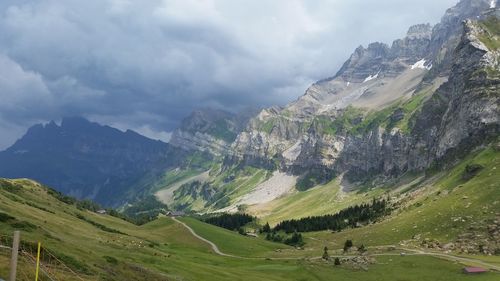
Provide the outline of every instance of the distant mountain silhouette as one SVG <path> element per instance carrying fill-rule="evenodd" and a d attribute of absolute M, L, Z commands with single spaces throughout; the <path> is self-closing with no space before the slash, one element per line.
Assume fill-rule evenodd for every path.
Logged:
<path fill-rule="evenodd" d="M 123 132 L 117 129 L 92 122 L 80 117 L 63 118 L 60 126 L 53 121 L 44 125 L 40 124 L 32 126 L 22 138 L 9 148 L 0 153 L 0 177 L 17 178 L 31 178 L 56 188 L 62 192 L 81 198 L 89 198 L 105 205 L 113 205 L 122 203 L 126 195 L 136 183 L 147 175 L 152 175 L 160 173 L 170 166 L 175 155 L 179 155 L 179 149 L 171 149 L 167 143 L 150 139 L 130 130 Z"/>

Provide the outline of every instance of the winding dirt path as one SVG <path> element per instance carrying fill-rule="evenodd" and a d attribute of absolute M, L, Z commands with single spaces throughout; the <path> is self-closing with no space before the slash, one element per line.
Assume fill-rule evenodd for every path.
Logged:
<path fill-rule="evenodd" d="M 405 255 L 411 256 L 424 255 L 436 257 L 458 262 L 464 262 L 477 264 L 496 271 L 500 271 L 500 266 L 488 263 L 478 259 L 461 257 L 442 253 L 432 252 L 428 252 L 418 249 L 397 248 L 396 250 L 403 251 L 405 252 Z M 218 255 L 228 257 L 244 259 L 266 259 L 263 257 L 245 257 L 237 256 L 229 254 L 223 252 L 218 248 L 216 244 L 209 240 L 204 238 L 196 233 L 192 228 L 183 222 L 179 221 L 175 217 L 171 217 L 174 221 L 182 225 L 191 232 L 190 233 L 198 239 L 210 245 L 213 251 Z M 323 258 L 320 256 L 315 257 L 273 257 L 272 260 L 298 260 L 304 258 L 314 260 Z M 400 253 L 382 253 L 380 254 L 372 254 L 369 256 L 400 256 Z M 329 257 L 334 258 L 338 257 L 341 258 L 349 258 L 358 257 L 355 255 L 332 255 Z"/>
<path fill-rule="evenodd" d="M 411 255 L 425 255 L 443 258 L 454 261 L 461 262 L 465 262 L 478 264 L 493 270 L 500 271 L 500 266 L 488 263 L 478 259 L 462 257 L 443 253 L 433 252 L 426 252 L 422 250 L 416 249 L 410 249 L 400 248 L 400 250 L 411 252 L 410 256 Z"/>
<path fill-rule="evenodd" d="M 209 240 L 204 238 L 199 235 L 189 226 L 183 222 L 182 222 L 178 220 L 174 217 L 172 217 L 173 220 L 178 223 L 182 225 L 194 236 L 198 239 L 210 245 L 213 251 L 218 255 L 229 257 L 240 258 L 242 257 L 240 257 L 224 253 L 218 248 L 216 244 Z"/>

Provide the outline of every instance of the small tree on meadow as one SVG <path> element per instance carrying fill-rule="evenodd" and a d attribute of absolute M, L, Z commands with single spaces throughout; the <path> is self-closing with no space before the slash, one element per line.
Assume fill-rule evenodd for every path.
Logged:
<path fill-rule="evenodd" d="M 269 223 L 265 222 L 267 223 L 263 226 L 262 231 L 262 232 L 267 233 L 269 233 L 271 230 Z"/>
<path fill-rule="evenodd" d="M 346 240 L 345 244 L 344 245 L 344 252 L 347 252 L 353 245 L 353 244 L 352 240 Z"/>
<path fill-rule="evenodd" d="M 334 263 L 336 266 L 341 265 L 341 264 L 340 260 L 337 256 L 334 261 Z"/>
<path fill-rule="evenodd" d="M 325 246 L 324 248 L 324 252 L 322 256 L 323 259 L 325 260 L 329 260 L 328 248 Z"/>

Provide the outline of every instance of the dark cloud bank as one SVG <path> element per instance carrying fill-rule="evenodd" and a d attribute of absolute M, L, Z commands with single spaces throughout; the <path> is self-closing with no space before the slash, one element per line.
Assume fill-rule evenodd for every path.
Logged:
<path fill-rule="evenodd" d="M 124 129 L 130 128 L 154 138 L 167 139 L 170 131 L 192 110 L 199 107 L 213 107 L 234 110 L 250 106 L 263 106 L 286 103 L 301 95 L 310 83 L 335 73 L 341 64 L 358 45 L 376 41 L 388 42 L 403 36 L 410 25 L 423 22 L 437 22 L 446 9 L 454 4 L 456 0 L 372 0 L 301 1 L 293 0 L 261 1 L 204 1 L 184 0 L 180 1 L 76 0 L 3 0 L 0 4 L 0 150 L 9 145 L 32 124 L 68 116 L 79 115 Z"/>

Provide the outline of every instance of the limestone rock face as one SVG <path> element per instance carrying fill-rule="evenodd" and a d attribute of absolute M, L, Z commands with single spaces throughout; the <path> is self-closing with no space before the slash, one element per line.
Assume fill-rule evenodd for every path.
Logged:
<path fill-rule="evenodd" d="M 428 54 L 431 41 L 432 33 L 432 28 L 430 24 L 421 24 L 410 27 L 408 31 L 407 35 L 404 39 L 400 39 L 393 42 L 391 49 L 391 57 L 403 59 L 413 63 L 423 58 Z"/>
<path fill-rule="evenodd" d="M 259 112 L 242 116 L 220 111 L 202 110 L 193 113 L 173 135 L 171 144 L 185 149 L 207 151 L 213 154 L 225 157 L 225 164 L 257 165 L 269 169 L 277 169 L 299 175 L 312 172 L 325 180 L 342 173 L 352 180 L 359 180 L 372 177 L 385 178 L 396 177 L 408 171 L 421 171 L 433 165 L 440 165 L 488 141 L 498 134 L 498 94 L 499 50 L 481 41 L 483 37 L 491 38 L 499 36 L 479 22 L 491 17 L 498 17 L 499 11 L 486 0 L 462 0 L 454 7 L 447 10 L 440 23 L 435 26 L 420 24 L 410 27 L 405 37 L 394 41 L 391 46 L 375 42 L 366 47 L 359 46 L 334 76 L 314 83 L 295 101 L 283 107 L 270 107 Z M 404 101 L 414 101 L 415 105 L 405 107 Z"/>
<path fill-rule="evenodd" d="M 439 23 L 433 27 L 432 38 L 430 45 L 430 52 L 426 58 L 430 61 L 439 62 L 433 70 L 431 70 L 432 74 L 436 75 L 440 72 L 448 75 L 452 63 L 453 51 L 460 40 L 462 32 L 462 21 L 469 19 L 477 19 L 483 16 L 490 8 L 491 1 L 485 0 L 462 0 L 455 6 L 447 10 Z"/>
<path fill-rule="evenodd" d="M 208 109 L 201 109 L 193 112 L 190 116 L 183 120 L 181 126 L 174 132 L 170 141 L 171 145 L 188 150 L 206 151 L 216 155 L 220 155 L 226 152 L 238 134 L 243 130 L 249 119 L 255 115 L 256 111 L 252 109 L 245 110 L 236 115 L 232 113 L 220 110 Z"/>
<path fill-rule="evenodd" d="M 400 175 L 407 171 L 421 171 L 433 165 L 442 164 L 494 138 L 499 132 L 498 112 L 499 74 L 499 51 L 481 41 L 484 36 L 497 36 L 476 21 L 498 16 L 498 9 L 491 9 L 489 1 L 475 0 L 463 0 L 447 11 L 441 22 L 433 27 L 428 24 L 415 25 L 410 28 L 405 38 L 394 41 L 391 47 L 381 43 L 372 43 L 367 48 L 358 47 L 335 76 L 313 84 L 301 98 L 282 108 L 277 107 L 264 110 L 250 121 L 246 129 L 237 136 L 231 147 L 231 162 L 240 160 L 249 164 L 263 164 L 298 174 L 313 170 L 332 175 L 342 173 L 354 180 L 375 176 L 387 178 Z M 423 92 L 427 95 L 418 111 L 410 112 L 389 106 L 399 100 L 408 100 Z M 382 111 L 387 110 L 385 115 L 371 121 L 366 112 Z M 397 125 L 403 123 L 408 126 Z"/>
<path fill-rule="evenodd" d="M 342 152 L 333 166 L 333 170 L 348 171 L 352 179 L 361 178 L 367 175 L 379 174 L 387 176 L 398 175 L 407 171 L 416 171 L 425 169 L 434 163 L 440 163 L 464 153 L 498 136 L 499 132 L 499 111 L 498 107 L 500 87 L 499 64 L 499 50 L 489 50 L 478 38 L 480 33 L 485 32 L 475 23 L 468 21 L 465 25 L 465 32 L 455 52 L 448 82 L 442 85 L 423 106 L 421 112 L 417 115 L 414 127 L 408 134 L 404 134 L 396 128 L 390 131 L 377 127 L 360 136 L 347 135 L 344 143 Z M 399 115 L 398 109 L 389 118 Z M 314 149 L 324 151 L 320 147 Z M 493 73 L 488 73 L 489 68 Z"/>

